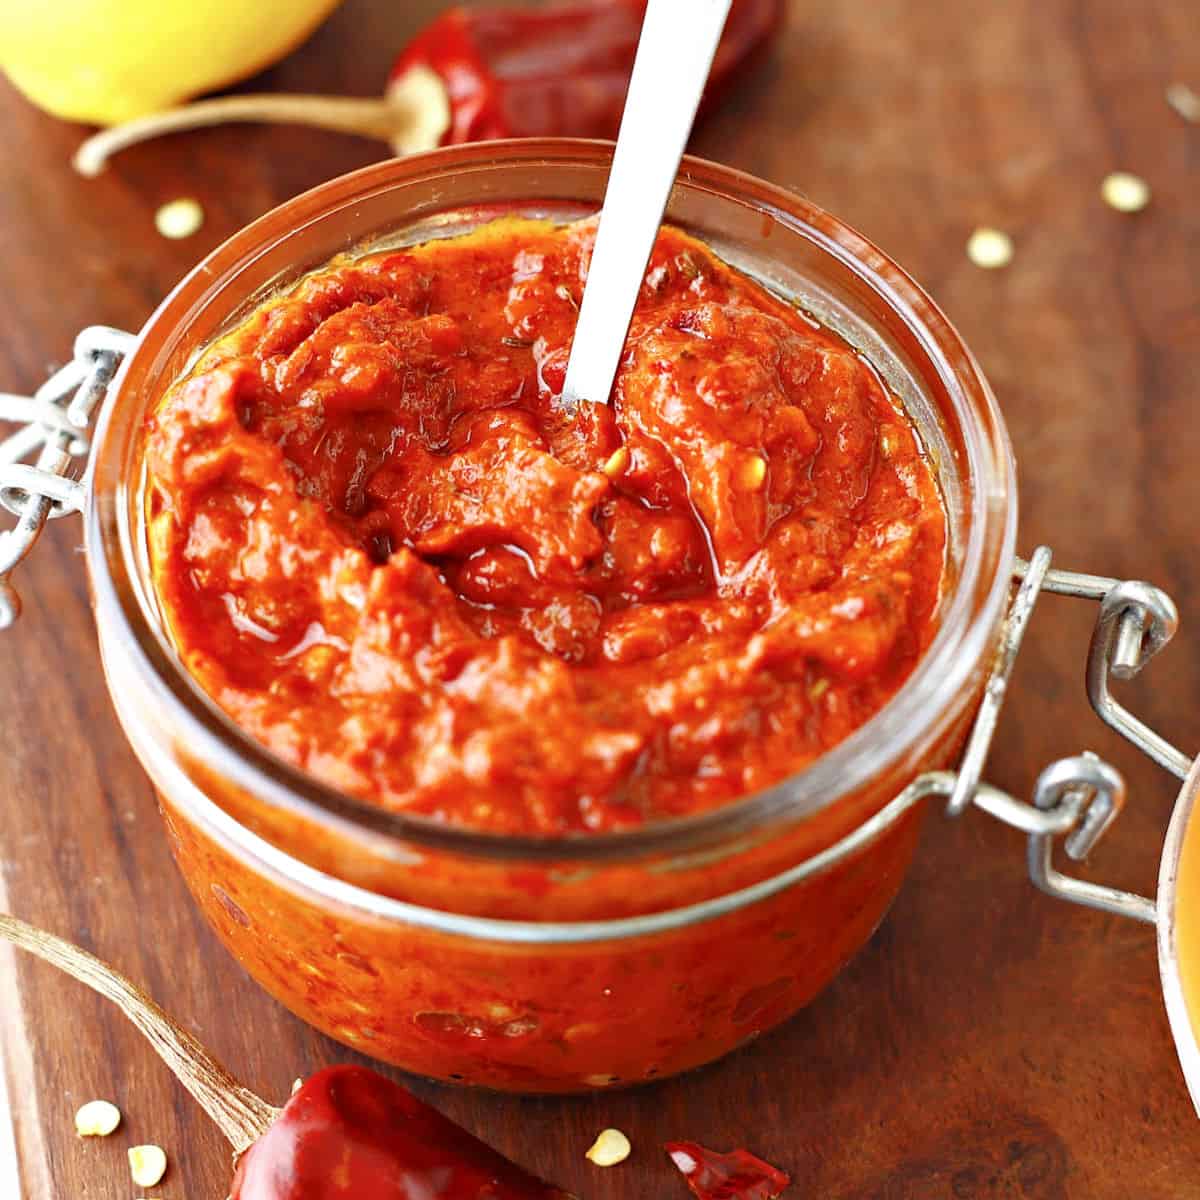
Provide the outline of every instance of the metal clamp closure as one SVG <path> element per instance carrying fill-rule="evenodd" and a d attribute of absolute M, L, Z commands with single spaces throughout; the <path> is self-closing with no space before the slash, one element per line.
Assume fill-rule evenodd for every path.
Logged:
<path fill-rule="evenodd" d="M 30 397 L 0 393 L 0 421 L 20 424 L 19 428 L 0 443 L 0 504 L 17 518 L 15 527 L 0 533 L 0 630 L 12 625 L 20 611 L 19 597 L 9 582 L 12 571 L 30 552 L 47 521 L 82 509 L 86 490 L 74 473 L 89 451 L 87 431 L 94 412 L 135 340 L 134 335 L 99 325 L 84 330 L 75 341 L 73 359 L 54 374 Z M 37 453 L 33 464 L 22 461 Z"/>
<path fill-rule="evenodd" d="M 1004 625 L 993 668 L 962 761 L 949 792 L 946 814 L 957 817 L 973 804 L 1028 835 L 1027 865 L 1032 882 L 1045 892 L 1073 902 L 1152 923 L 1156 920 L 1154 902 L 1141 896 L 1067 876 L 1052 867 L 1054 841 L 1062 836 L 1068 857 L 1082 862 L 1109 828 L 1124 804 L 1126 789 L 1120 772 L 1090 752 L 1055 761 L 1040 774 L 1029 804 L 980 781 L 1016 657 L 1038 597 L 1042 591 L 1099 601 L 1100 609 L 1090 645 L 1086 676 L 1088 697 L 1098 715 L 1154 761 L 1181 778 L 1187 775 L 1192 760 L 1116 702 L 1110 690 L 1110 678 L 1130 679 L 1173 637 L 1178 625 L 1177 608 L 1166 593 L 1150 584 L 1051 569 L 1051 551 L 1040 546 L 1027 563 L 1018 559 L 1014 574 L 1021 581 Z"/>

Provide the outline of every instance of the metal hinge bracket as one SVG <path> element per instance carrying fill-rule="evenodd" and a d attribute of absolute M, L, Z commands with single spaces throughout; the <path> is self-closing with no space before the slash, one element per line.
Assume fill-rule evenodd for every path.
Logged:
<path fill-rule="evenodd" d="M 83 509 L 85 486 L 80 482 L 89 449 L 87 433 L 95 411 L 135 341 L 134 335 L 97 325 L 86 329 L 76 339 L 72 360 L 56 372 L 30 397 L 0 393 L 0 421 L 17 424 L 17 430 L 0 442 L 0 504 L 17 518 L 14 527 L 0 532 L 0 630 L 12 625 L 20 614 L 20 600 L 9 579 L 14 569 L 26 558 L 49 520 Z M 37 454 L 33 463 L 24 461 Z"/>
<path fill-rule="evenodd" d="M 1052 866 L 1053 844 L 1061 836 L 1068 857 L 1082 862 L 1112 824 L 1124 803 L 1126 790 L 1121 774 L 1090 751 L 1054 762 L 1038 777 L 1031 804 L 980 782 L 1015 661 L 1039 594 L 1045 592 L 1099 601 L 1100 609 L 1089 649 L 1086 677 L 1088 696 L 1098 716 L 1161 766 L 1183 779 L 1190 770 L 1191 759 L 1126 710 L 1111 694 L 1110 678 L 1130 679 L 1171 639 L 1178 627 L 1177 609 L 1165 591 L 1146 583 L 1051 569 L 1051 551 L 1039 546 L 1028 562 L 1018 560 L 1014 573 L 1020 583 L 1003 627 L 993 667 L 959 770 L 947 790 L 945 782 L 929 787 L 932 795 L 948 790 L 947 815 L 958 816 L 973 804 L 1028 836 L 1027 866 L 1035 886 L 1059 898 L 1152 923 L 1156 920 L 1153 900 L 1065 875 Z"/>

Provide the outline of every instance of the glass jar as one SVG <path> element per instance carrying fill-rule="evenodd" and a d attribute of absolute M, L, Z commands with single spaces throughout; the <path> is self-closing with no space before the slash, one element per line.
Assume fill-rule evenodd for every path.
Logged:
<path fill-rule="evenodd" d="M 1010 587 L 1016 522 L 1014 467 L 1004 426 L 980 369 L 953 328 L 912 280 L 869 242 L 809 202 L 728 168 L 685 159 L 666 218 L 836 331 L 871 362 L 915 419 L 937 474 L 948 511 L 947 584 L 932 645 L 902 689 L 872 720 L 807 770 L 768 790 L 709 813 L 626 832 L 549 839 L 506 837 L 453 829 L 349 799 L 279 761 L 235 727 L 187 676 L 165 634 L 148 574 L 142 501 L 144 416 L 204 346 L 265 298 L 341 252 L 369 251 L 459 233 L 504 212 L 568 219 L 595 211 L 603 195 L 611 149 L 601 144 L 555 140 L 466 146 L 372 166 L 296 198 L 238 233 L 192 272 L 153 315 L 126 360 L 97 430 L 85 511 L 88 567 L 107 682 L 124 729 L 157 790 L 173 854 L 199 906 L 232 953 L 258 982 L 301 1018 L 355 1049 L 420 1074 L 509 1090 L 556 1093 L 637 1082 L 704 1064 L 765 1031 L 807 1003 L 869 937 L 896 894 L 915 847 L 922 805 L 889 806 L 916 776 L 949 763 L 959 750 L 993 660 Z"/>

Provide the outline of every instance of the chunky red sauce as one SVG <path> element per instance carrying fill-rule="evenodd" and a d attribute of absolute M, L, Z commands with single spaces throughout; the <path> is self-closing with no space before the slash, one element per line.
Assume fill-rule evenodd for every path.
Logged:
<path fill-rule="evenodd" d="M 466 826 L 531 833 L 615 829 L 707 809 L 791 775 L 844 738 L 880 708 L 906 678 L 930 636 L 943 571 L 944 510 L 911 425 L 868 365 L 849 348 L 677 230 L 663 230 L 652 258 L 611 403 L 566 412 L 558 398 L 595 227 L 500 220 L 469 235 L 332 265 L 258 309 L 159 404 L 148 428 L 152 563 L 163 608 L 185 664 L 232 719 L 284 758 L 371 802 Z"/>
<path fill-rule="evenodd" d="M 326 1069 L 309 1078 L 288 1101 L 279 1117 L 239 1160 L 229 1200 L 573 1200 L 566 1192 L 538 1180 L 395 1083 L 364 1067 L 341 1066 Z"/>

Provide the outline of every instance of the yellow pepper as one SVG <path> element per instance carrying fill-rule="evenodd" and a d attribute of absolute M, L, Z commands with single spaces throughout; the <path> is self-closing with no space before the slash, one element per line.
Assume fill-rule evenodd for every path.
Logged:
<path fill-rule="evenodd" d="M 4 28 L 0 40 L 0 67 L 32 102 L 64 119 L 103 125 L 113 124 L 166 108 L 194 95 L 234 83 L 277 61 L 307 37 L 341 0 L 0 0 Z"/>

